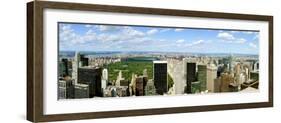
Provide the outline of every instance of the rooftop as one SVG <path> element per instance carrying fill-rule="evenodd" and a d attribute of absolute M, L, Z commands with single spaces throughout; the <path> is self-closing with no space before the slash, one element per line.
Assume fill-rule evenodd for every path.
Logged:
<path fill-rule="evenodd" d="M 153 61 L 153 63 L 167 63 L 167 61 Z"/>

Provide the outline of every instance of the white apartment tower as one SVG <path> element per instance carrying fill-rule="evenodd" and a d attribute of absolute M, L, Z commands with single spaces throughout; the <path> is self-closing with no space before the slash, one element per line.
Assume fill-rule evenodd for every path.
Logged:
<path fill-rule="evenodd" d="M 73 68 L 72 73 L 72 77 L 74 80 L 75 86 L 78 82 L 78 71 L 80 60 L 80 56 L 79 52 L 75 52 L 75 56 L 73 61 L 72 64 L 72 70 Z"/>
<path fill-rule="evenodd" d="M 108 71 L 105 67 L 105 69 L 103 69 L 102 74 L 102 88 L 104 91 L 107 85 L 108 79 Z"/>

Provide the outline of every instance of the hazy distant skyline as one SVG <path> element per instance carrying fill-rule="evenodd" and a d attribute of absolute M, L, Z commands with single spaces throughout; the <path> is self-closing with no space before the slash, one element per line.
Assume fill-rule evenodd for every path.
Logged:
<path fill-rule="evenodd" d="M 108 25 L 86 24 L 59 23 L 59 47 L 60 51 L 144 51 L 177 52 L 202 53 L 229 53 L 252 54 L 259 54 L 259 32 L 251 31 L 242 31 L 220 30 L 201 29 L 181 28 L 170 28 L 156 27 L 134 26 L 122 26 Z"/>

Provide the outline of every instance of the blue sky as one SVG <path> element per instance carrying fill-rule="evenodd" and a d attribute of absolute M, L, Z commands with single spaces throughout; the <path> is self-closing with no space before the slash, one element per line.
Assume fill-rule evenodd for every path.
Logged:
<path fill-rule="evenodd" d="M 139 26 L 128 26 L 108 25 L 86 24 L 63 23 L 59 23 L 59 45 L 60 51 L 154 51 L 177 52 L 202 53 L 231 53 L 254 54 L 258 54 L 259 50 L 259 32 L 251 31 L 218 30 L 202 29 L 178 28 L 151 27 Z"/>

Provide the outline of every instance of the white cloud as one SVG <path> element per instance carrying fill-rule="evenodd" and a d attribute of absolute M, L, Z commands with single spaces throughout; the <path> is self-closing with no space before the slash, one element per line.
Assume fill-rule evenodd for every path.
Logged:
<path fill-rule="evenodd" d="M 225 32 L 222 32 L 218 33 L 217 37 L 222 39 L 225 40 L 234 40 L 235 39 L 233 35 L 229 33 Z"/>
<path fill-rule="evenodd" d="M 247 40 L 243 38 L 239 38 L 241 39 L 238 39 L 234 42 L 237 43 L 242 44 L 246 42 Z"/>
<path fill-rule="evenodd" d="M 122 30 L 123 34 L 130 36 L 134 36 L 139 37 L 144 36 L 146 35 L 142 32 L 134 29 L 134 28 L 126 26 L 126 28 L 125 26 Z"/>
<path fill-rule="evenodd" d="M 148 30 L 147 33 L 149 35 L 151 35 L 157 33 L 159 31 L 156 29 L 150 29 L 152 30 Z"/>
<path fill-rule="evenodd" d="M 175 42 L 177 43 L 182 43 L 186 40 L 182 39 L 180 39 Z"/>
<path fill-rule="evenodd" d="M 60 25 L 59 33 L 59 37 L 61 45 L 66 45 L 71 46 L 79 44 L 83 44 L 91 41 L 95 41 L 97 38 L 97 36 L 95 32 L 91 29 L 90 29 L 83 35 L 77 34 L 72 28 L 70 24 L 60 24 L 59 27 Z"/>
<path fill-rule="evenodd" d="M 238 31 L 230 31 L 232 34 L 240 32 Z"/>
<path fill-rule="evenodd" d="M 103 34 L 99 34 L 97 38 L 99 41 L 106 42 L 108 42 L 111 41 L 109 42 L 118 41 L 122 39 L 120 36 L 116 35 Z"/>
<path fill-rule="evenodd" d="M 65 46 L 74 47 L 85 46 L 89 47 L 96 48 L 95 46 L 97 45 L 101 47 L 111 46 L 112 47 L 122 46 L 126 46 L 130 47 L 137 46 L 139 47 L 143 45 L 145 46 L 152 45 L 152 44 L 156 46 L 159 44 L 166 43 L 164 40 L 152 39 L 147 36 L 158 32 L 160 31 L 156 29 L 152 29 L 148 31 L 144 32 L 140 30 L 135 29 L 134 27 L 124 26 L 99 25 L 92 25 L 84 26 L 87 31 L 83 34 L 76 32 L 75 31 L 75 30 L 71 28 L 71 24 L 62 24 L 60 30 L 60 41 L 61 45 Z M 164 30 L 167 31 L 169 30 Z"/>
<path fill-rule="evenodd" d="M 199 40 L 194 42 L 193 41 L 193 45 L 195 45 L 200 44 L 204 42 L 204 40 Z"/>
<path fill-rule="evenodd" d="M 136 49 L 133 47 L 140 48 L 143 46 L 148 46 L 157 41 L 159 40 L 153 40 L 146 35 L 148 35 L 147 32 L 143 32 L 139 30 L 137 30 L 133 27 L 119 27 L 119 31 L 112 32 L 108 33 L 109 32 L 103 32 L 96 34 L 96 41 L 103 43 L 98 45 L 101 47 L 108 47 L 108 46 L 116 48 L 117 47 L 119 47 L 123 49 Z M 94 45 L 93 43 L 92 45 Z"/>
<path fill-rule="evenodd" d="M 186 43 L 184 46 L 188 47 L 198 45 L 204 43 L 204 40 L 197 40 L 199 41 L 195 41 L 191 43 Z"/>
<path fill-rule="evenodd" d="M 60 24 L 59 27 L 59 35 L 60 43 L 65 43 L 71 41 L 72 41 L 77 38 L 77 36 L 73 29 L 72 30 L 71 25 L 65 24 Z"/>
<path fill-rule="evenodd" d="M 172 30 L 168 28 L 165 29 L 161 29 L 160 32 L 166 32 Z"/>
<path fill-rule="evenodd" d="M 84 36 L 81 36 L 81 40 L 88 41 L 93 41 L 97 39 L 97 34 L 91 29 L 89 30 L 88 30 Z"/>
<path fill-rule="evenodd" d="M 177 32 L 184 31 L 186 29 L 178 28 L 173 31 Z"/>
<path fill-rule="evenodd" d="M 117 29 L 119 30 L 113 33 L 106 33 L 108 32 L 101 33 L 97 35 L 97 40 L 103 42 L 128 42 L 126 43 L 133 42 L 139 42 L 143 41 L 146 36 L 146 33 L 144 33 L 140 31 L 136 30 L 132 27 L 131 27 L 125 26 L 127 27 L 119 27 L 115 28 L 115 29 L 119 28 Z M 104 28 L 103 26 L 102 28 Z M 108 30 L 107 28 L 106 30 Z"/>
<path fill-rule="evenodd" d="M 94 26 L 88 24 L 84 26 L 87 28 L 90 28 Z"/>
<path fill-rule="evenodd" d="M 241 33 L 248 34 L 257 34 L 259 32 L 251 31 L 244 31 Z"/>
<path fill-rule="evenodd" d="M 234 30 L 232 31 L 228 31 L 233 34 L 239 33 L 246 34 L 257 34 L 259 32 L 253 31 L 242 31 Z M 221 32 L 223 32 L 222 30 Z"/>
<path fill-rule="evenodd" d="M 257 45 L 251 42 L 250 41 L 249 46 L 256 49 L 257 47 Z"/>
<path fill-rule="evenodd" d="M 255 32 L 245 31 L 247 32 L 242 32 L 245 34 L 253 34 Z"/>
<path fill-rule="evenodd" d="M 95 27 L 100 31 L 119 31 L 120 29 L 120 27 L 119 26 L 105 25 L 96 25 Z"/>
<path fill-rule="evenodd" d="M 243 43 L 247 42 L 247 40 L 243 38 L 237 38 L 239 39 L 234 38 L 233 40 L 221 40 L 222 42 L 227 43 L 241 44 L 245 44 Z"/>
<path fill-rule="evenodd" d="M 233 43 L 242 44 L 246 42 L 247 42 L 247 40 L 243 38 L 240 38 L 234 37 L 234 35 L 230 33 L 221 31 L 222 32 L 219 32 L 217 36 L 220 40 L 221 39 L 222 42 L 229 43 Z"/>

